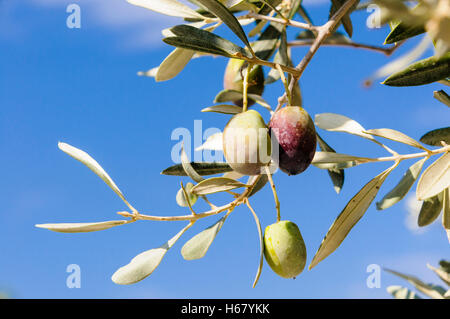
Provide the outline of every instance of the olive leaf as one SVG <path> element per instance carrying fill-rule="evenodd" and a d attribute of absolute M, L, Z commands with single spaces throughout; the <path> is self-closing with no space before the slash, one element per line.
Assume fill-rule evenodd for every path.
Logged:
<path fill-rule="evenodd" d="M 195 149 L 196 151 L 205 150 L 213 150 L 222 151 L 223 149 L 222 133 L 221 132 L 210 135 L 204 143 L 200 146 Z"/>
<path fill-rule="evenodd" d="M 190 223 L 174 236 L 161 246 L 141 253 L 135 257 L 126 265 L 118 269 L 112 276 L 112 281 L 117 284 L 124 285 L 133 284 L 142 280 L 149 276 L 159 265 L 167 252 L 176 242 L 186 230 L 190 228 L 194 223 Z"/>
<path fill-rule="evenodd" d="M 146 71 L 141 71 L 137 72 L 138 77 L 139 76 L 141 76 L 154 77 L 152 78 L 156 77 L 156 75 L 158 71 L 158 67 L 153 67 L 155 68 L 152 68 Z"/>
<path fill-rule="evenodd" d="M 258 282 L 260 277 L 263 265 L 264 255 L 264 245 L 263 234 L 260 221 L 255 211 L 251 207 L 249 203 L 247 203 L 248 206 L 254 218 L 257 228 L 260 246 L 260 255 L 259 262 L 256 275 L 252 286 L 254 289 Z"/>
<path fill-rule="evenodd" d="M 235 90 L 230 90 L 226 89 L 228 90 L 223 90 L 218 93 L 215 97 L 213 102 L 215 103 L 219 103 L 228 102 L 232 101 L 232 102 L 240 100 L 243 98 L 243 93 Z M 240 112 L 242 112 L 242 108 L 240 108 Z"/>
<path fill-rule="evenodd" d="M 441 287 L 436 285 L 426 284 L 416 277 L 408 275 L 392 270 L 384 268 L 385 271 L 404 279 L 414 286 L 417 290 L 432 298 L 439 299 L 444 299 L 443 295 L 446 291 Z"/>
<path fill-rule="evenodd" d="M 268 176 L 265 174 L 261 175 L 259 176 L 261 176 L 257 182 L 253 187 L 251 191 L 248 196 L 249 197 L 253 196 L 255 194 L 263 188 L 268 182 Z M 248 185 L 252 185 L 253 184 L 255 179 L 258 178 L 258 175 L 252 175 L 254 176 L 250 176 L 247 182 Z"/>
<path fill-rule="evenodd" d="M 443 211 L 442 222 L 443 226 L 447 233 L 448 234 L 449 234 L 450 228 L 450 189 L 448 188 L 446 188 L 443 192 L 442 197 L 443 195 Z M 450 242 L 450 237 L 449 240 Z"/>
<path fill-rule="evenodd" d="M 315 152 L 314 159 L 313 157 L 312 164 L 317 167 L 324 169 L 339 169 L 351 167 L 364 163 L 368 162 L 370 160 L 364 157 L 360 157 L 344 154 L 333 152 Z"/>
<path fill-rule="evenodd" d="M 58 148 L 70 156 L 79 161 L 85 165 L 90 169 L 106 183 L 124 202 L 128 207 L 132 208 L 125 198 L 123 194 L 111 178 L 95 159 L 94 159 L 87 153 L 66 143 L 58 142 Z"/>
<path fill-rule="evenodd" d="M 376 203 L 377 210 L 383 210 L 392 206 L 396 203 L 402 200 L 406 194 L 407 194 L 418 177 L 427 158 L 423 158 L 411 166 L 410 166 L 396 186 L 382 198 L 382 200 Z"/>
<path fill-rule="evenodd" d="M 242 107 L 240 107 L 235 105 L 219 104 L 221 105 L 216 105 L 202 109 L 201 112 L 213 112 L 225 114 L 237 114 L 242 112 Z"/>
<path fill-rule="evenodd" d="M 286 30 L 284 29 L 281 34 L 280 43 L 279 49 L 275 55 L 273 62 L 282 65 L 291 65 L 290 60 L 288 56 L 287 49 L 287 41 Z M 272 68 L 269 72 L 265 80 L 264 84 L 270 84 L 280 79 L 280 74 L 278 70 L 274 68 Z"/>
<path fill-rule="evenodd" d="M 343 25 L 345 30 L 350 37 L 352 36 L 353 30 L 352 22 L 351 21 L 350 16 L 351 10 L 350 12 L 346 14 L 342 17 L 341 22 Z M 331 0 L 332 4 L 329 14 L 329 19 L 338 11 L 341 6 L 345 4 L 346 0 Z M 353 8 L 357 7 L 356 6 L 356 2 L 354 6 Z"/>
<path fill-rule="evenodd" d="M 268 60 L 272 56 L 275 51 L 283 29 L 284 29 L 284 25 L 279 23 L 271 22 L 266 28 L 260 36 L 255 42 L 252 42 L 252 47 L 255 53 L 258 58 L 264 60 Z"/>
<path fill-rule="evenodd" d="M 222 173 L 231 172 L 232 168 L 226 163 L 210 162 L 190 162 L 190 166 L 201 176 L 218 174 Z M 183 176 L 188 176 L 183 168 L 182 164 L 177 164 L 172 166 L 171 166 L 161 172 L 162 175 Z"/>
<path fill-rule="evenodd" d="M 450 127 L 445 127 L 447 128 L 442 128 L 433 130 L 429 132 L 428 132 L 419 139 L 423 143 L 434 146 L 441 146 L 441 141 L 443 141 L 448 144 L 450 144 Z"/>
<path fill-rule="evenodd" d="M 428 264 L 427 263 L 427 267 L 431 270 L 444 282 L 449 286 L 450 286 L 450 273 L 445 271 L 444 269 L 440 268 L 433 267 L 432 265 Z"/>
<path fill-rule="evenodd" d="M 425 33 L 425 29 L 423 25 L 407 25 L 404 23 L 399 23 L 394 27 L 393 27 L 391 31 L 386 38 L 384 44 L 391 44 L 405 40 L 421 34 Z"/>
<path fill-rule="evenodd" d="M 418 217 L 418 226 L 423 227 L 428 225 L 435 221 L 439 215 L 442 209 L 443 205 L 443 201 L 442 194 L 437 195 L 429 198 L 423 201 Z"/>
<path fill-rule="evenodd" d="M 193 237 L 188 241 L 184 245 L 181 250 L 182 257 L 186 260 L 194 260 L 198 259 L 203 258 L 226 220 L 228 213 L 220 219 L 215 223 Z"/>
<path fill-rule="evenodd" d="M 192 58 L 195 52 L 191 50 L 179 48 L 174 49 L 164 60 L 159 66 L 155 75 L 155 81 L 165 81 L 169 80 L 173 78 L 181 72 L 187 64 Z"/>
<path fill-rule="evenodd" d="M 199 29 L 188 25 L 178 25 L 169 29 L 170 33 L 174 35 L 162 39 L 167 44 L 178 47 L 192 50 L 216 55 L 220 55 L 232 58 L 243 56 L 250 58 L 252 58 L 246 50 L 227 40 L 208 31 Z"/>
<path fill-rule="evenodd" d="M 36 224 L 35 227 L 40 228 L 46 229 L 57 232 L 67 233 L 71 233 L 90 232 L 104 230 L 108 229 L 112 227 L 122 225 L 129 222 L 125 220 L 114 220 L 116 221 L 111 221 L 88 223 L 65 223 L 43 224 Z"/>
<path fill-rule="evenodd" d="M 374 139 L 370 134 L 364 133 L 366 131 L 359 123 L 354 120 L 343 115 L 332 113 L 322 113 L 315 115 L 315 124 L 320 128 L 329 131 L 344 132 L 355 135 L 372 140 Z"/>
<path fill-rule="evenodd" d="M 192 192 L 197 195 L 205 195 L 220 192 L 226 191 L 247 186 L 247 185 L 233 179 L 226 178 L 222 177 L 214 177 L 199 182 L 199 183 L 192 188 Z"/>
<path fill-rule="evenodd" d="M 210 12 L 216 16 L 234 32 L 244 43 L 248 47 L 250 47 L 250 44 L 243 29 L 241 25 L 237 19 L 223 4 L 216 0 L 194 0 L 208 10 Z"/>
<path fill-rule="evenodd" d="M 328 173 L 332 181 L 335 191 L 339 194 L 343 186 L 344 182 L 345 174 L 343 169 L 336 169 L 330 168 L 332 169 L 328 169 Z M 321 137 L 318 133 L 317 136 L 318 143 L 321 150 L 327 152 L 336 153 L 334 149 L 329 146 Z"/>
<path fill-rule="evenodd" d="M 350 231 L 362 217 L 376 196 L 379 189 L 391 171 L 396 167 L 398 163 L 396 163 L 378 175 L 366 184 L 348 203 L 333 223 L 324 238 L 309 267 L 310 270 L 323 260 L 338 248 Z"/>
<path fill-rule="evenodd" d="M 436 99 L 449 107 L 450 107 L 450 97 L 444 90 L 440 90 L 438 91 L 434 91 L 433 94 L 434 98 L 436 98 Z"/>
<path fill-rule="evenodd" d="M 450 153 L 445 153 L 427 168 L 419 179 L 416 191 L 416 195 L 418 200 L 423 200 L 429 198 L 438 194 L 448 187 L 450 186 Z"/>
<path fill-rule="evenodd" d="M 387 292 L 391 294 L 395 299 L 421 299 L 416 293 L 412 291 L 405 287 L 394 285 L 392 285 L 387 287 Z"/>
<path fill-rule="evenodd" d="M 204 180 L 204 178 L 199 175 L 190 163 L 190 162 L 184 149 L 184 145 L 182 145 L 181 150 L 181 164 L 184 170 L 189 177 L 196 182 L 200 182 Z"/>
<path fill-rule="evenodd" d="M 165 15 L 186 18 L 191 18 L 204 19 L 205 17 L 198 13 L 194 10 L 178 1 L 174 0 L 126 0 L 128 3 L 148 9 Z"/>
<path fill-rule="evenodd" d="M 396 130 L 386 128 L 383 128 L 379 129 L 375 129 L 367 130 L 366 133 L 377 136 L 392 140 L 398 142 L 412 146 L 423 150 L 427 150 L 421 144 L 412 138 L 408 136 L 403 133 Z"/>
<path fill-rule="evenodd" d="M 432 83 L 450 77 L 450 52 L 440 57 L 441 58 L 431 57 L 427 58 L 414 63 L 403 70 L 389 76 L 382 84 L 390 86 L 414 86 Z"/>

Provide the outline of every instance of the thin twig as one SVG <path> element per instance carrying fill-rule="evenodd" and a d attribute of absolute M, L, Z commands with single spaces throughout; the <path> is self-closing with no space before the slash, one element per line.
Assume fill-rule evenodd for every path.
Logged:
<path fill-rule="evenodd" d="M 348 47 L 365 49 L 385 54 L 386 56 L 390 56 L 394 52 L 398 45 L 394 45 L 389 47 L 385 47 L 367 44 L 358 43 L 351 41 L 347 42 L 324 42 L 321 46 L 327 46 Z M 295 40 L 287 43 L 288 47 L 307 46 L 313 44 L 314 40 L 313 39 L 307 40 Z"/>
<path fill-rule="evenodd" d="M 318 27 L 309 24 L 287 19 L 271 17 L 251 12 L 247 14 L 240 17 L 243 18 L 254 18 L 258 20 L 264 20 L 278 23 L 304 29 L 312 31 L 316 31 Z"/>
<path fill-rule="evenodd" d="M 280 203 L 277 194 L 274 182 L 273 181 L 269 166 L 265 166 L 266 173 L 268 177 L 269 182 L 271 186 L 274 198 L 277 214 L 277 221 L 279 221 L 281 220 L 280 207 Z"/>

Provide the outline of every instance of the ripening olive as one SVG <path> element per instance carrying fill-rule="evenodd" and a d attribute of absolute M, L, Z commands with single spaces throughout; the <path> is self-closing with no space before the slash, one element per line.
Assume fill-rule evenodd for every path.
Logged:
<path fill-rule="evenodd" d="M 278 156 L 273 159 L 277 163 L 282 171 L 290 175 L 295 175 L 304 171 L 310 164 L 315 154 L 317 141 L 315 127 L 313 122 L 308 113 L 302 107 L 296 106 L 287 106 L 277 111 L 273 116 L 269 124 L 270 132 L 273 142 L 278 144 Z"/>
<path fill-rule="evenodd" d="M 264 237 L 264 255 L 266 260 L 274 272 L 280 276 L 286 278 L 291 278 L 295 277 L 301 273 L 305 267 L 307 255 L 305 244 L 299 229 L 295 223 L 288 221 L 280 221 L 266 227 Z"/>
<path fill-rule="evenodd" d="M 262 171 L 262 167 L 270 162 L 271 158 L 271 143 L 266 124 L 260 114 L 254 110 L 250 110 L 245 112 L 239 113 L 233 116 L 226 126 L 223 132 L 223 150 L 226 161 L 236 172 L 246 175 L 259 175 Z"/>

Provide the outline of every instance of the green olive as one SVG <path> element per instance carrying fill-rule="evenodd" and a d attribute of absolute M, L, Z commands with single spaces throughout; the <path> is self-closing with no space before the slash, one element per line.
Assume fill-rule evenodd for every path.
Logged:
<path fill-rule="evenodd" d="M 299 229 L 295 223 L 288 221 L 280 221 L 266 227 L 264 237 L 264 256 L 269 265 L 275 273 L 284 278 L 292 278 L 298 276 L 303 270 L 305 266 L 307 256 L 305 244 Z"/>

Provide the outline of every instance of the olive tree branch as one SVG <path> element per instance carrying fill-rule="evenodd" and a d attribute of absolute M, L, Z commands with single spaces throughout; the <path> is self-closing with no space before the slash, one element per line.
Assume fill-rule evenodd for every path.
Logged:
<path fill-rule="evenodd" d="M 397 43 L 394 45 L 389 47 L 385 47 L 373 45 L 354 42 L 352 41 L 348 42 L 342 41 L 344 42 L 325 42 L 321 45 L 325 46 L 350 47 L 364 49 L 373 51 L 385 54 L 386 56 L 390 56 L 399 46 L 401 44 Z M 309 39 L 305 40 L 295 40 L 287 43 L 288 47 L 292 47 L 307 46 L 313 44 L 314 39 Z"/>
<path fill-rule="evenodd" d="M 248 186 L 244 192 L 237 198 L 233 201 L 225 205 L 217 207 L 214 209 L 201 213 L 192 214 L 188 215 L 172 216 L 156 216 L 140 214 L 135 215 L 128 212 L 118 212 L 118 214 L 124 217 L 130 217 L 136 220 L 143 220 L 166 221 L 181 221 L 186 220 L 191 221 L 195 221 L 202 218 L 207 217 L 218 214 L 227 210 L 232 210 L 236 207 L 244 203 L 246 199 L 251 193 L 254 187 L 261 177 L 261 175 L 259 175 L 252 184 Z"/>

